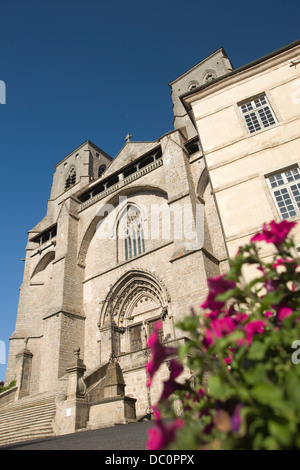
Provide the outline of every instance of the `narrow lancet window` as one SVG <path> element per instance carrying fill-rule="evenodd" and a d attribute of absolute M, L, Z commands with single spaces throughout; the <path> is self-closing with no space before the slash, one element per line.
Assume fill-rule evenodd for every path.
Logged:
<path fill-rule="evenodd" d="M 143 226 L 143 222 L 141 216 L 140 210 L 134 206 L 130 206 L 127 211 L 127 218 L 125 232 L 124 242 L 125 260 L 131 259 L 131 258 L 139 255 L 145 252 L 145 244 Z"/>

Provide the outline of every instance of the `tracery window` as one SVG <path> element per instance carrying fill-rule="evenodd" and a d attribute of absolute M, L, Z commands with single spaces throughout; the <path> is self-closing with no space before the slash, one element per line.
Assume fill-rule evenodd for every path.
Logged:
<path fill-rule="evenodd" d="M 145 240 L 144 235 L 143 222 L 140 210 L 135 206 L 129 206 L 127 213 L 127 219 L 126 224 L 124 228 L 124 254 L 125 260 L 130 259 L 145 252 Z"/>

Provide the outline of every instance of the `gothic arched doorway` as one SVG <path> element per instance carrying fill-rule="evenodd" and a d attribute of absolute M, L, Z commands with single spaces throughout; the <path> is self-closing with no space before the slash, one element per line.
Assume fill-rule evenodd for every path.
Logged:
<path fill-rule="evenodd" d="M 170 298 L 166 289 L 161 282 L 151 273 L 146 271 L 135 269 L 124 274 L 109 291 L 103 304 L 99 323 L 100 331 L 110 326 L 113 330 L 111 347 L 113 357 L 122 353 L 126 353 L 139 351 L 147 346 L 147 340 L 152 331 L 156 321 L 165 319 L 168 313 L 168 307 L 170 302 Z M 162 334 L 166 334 L 165 330 Z"/>

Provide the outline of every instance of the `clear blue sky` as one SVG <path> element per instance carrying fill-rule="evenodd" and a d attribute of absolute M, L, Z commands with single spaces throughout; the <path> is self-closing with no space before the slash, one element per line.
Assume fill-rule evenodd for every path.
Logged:
<path fill-rule="evenodd" d="M 6 83 L 6 105 L 0 105 L 1 196 L 2 201 L 0 339 L 6 343 L 6 358 L 8 353 L 9 339 L 15 328 L 19 290 L 22 280 L 24 263 L 19 260 L 25 256 L 27 232 L 45 215 L 55 164 L 74 149 L 88 139 L 114 157 L 122 147 L 127 131 L 134 135 L 132 141 L 154 140 L 172 129 L 172 107 L 168 83 L 220 47 L 224 47 L 234 67 L 239 67 L 299 39 L 300 9 L 299 0 L 229 1 L 174 0 L 128 1 L 75 0 L 71 1 L 11 0 L 1 4 L 0 31 L 0 79 Z M 5 378 L 6 365 L 0 365 L 0 381 Z"/>

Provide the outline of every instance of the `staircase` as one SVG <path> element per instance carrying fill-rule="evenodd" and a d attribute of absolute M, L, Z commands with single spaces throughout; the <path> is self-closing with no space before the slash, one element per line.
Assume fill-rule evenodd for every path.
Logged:
<path fill-rule="evenodd" d="M 0 446 L 27 440 L 30 440 L 53 436 L 52 422 L 56 412 L 55 398 L 56 394 L 51 393 L 25 397 L 17 401 L 0 407 Z"/>

